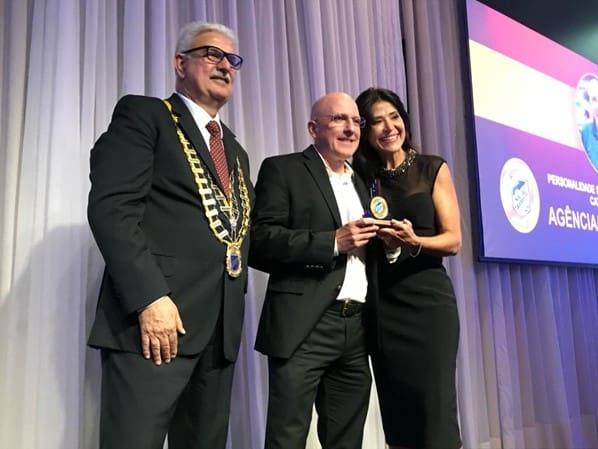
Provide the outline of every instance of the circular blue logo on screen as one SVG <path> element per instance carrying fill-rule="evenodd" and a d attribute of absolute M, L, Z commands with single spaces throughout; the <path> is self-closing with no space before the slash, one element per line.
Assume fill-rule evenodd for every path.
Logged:
<path fill-rule="evenodd" d="M 523 233 L 530 233 L 536 226 L 539 218 L 540 208 L 540 199 L 538 187 L 536 180 L 530 168 L 523 160 L 516 158 L 512 158 L 507 160 L 502 169 L 500 179 L 500 193 L 502 205 L 506 216 L 509 222 L 516 231 Z"/>

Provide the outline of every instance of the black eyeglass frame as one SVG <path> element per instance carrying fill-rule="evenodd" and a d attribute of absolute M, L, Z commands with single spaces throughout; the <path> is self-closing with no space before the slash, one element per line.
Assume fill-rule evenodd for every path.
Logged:
<path fill-rule="evenodd" d="M 226 52 L 218 47 L 210 45 L 205 45 L 186 50 L 180 52 L 180 54 L 187 55 L 193 52 L 200 50 L 206 50 L 205 54 L 201 55 L 203 57 L 207 57 L 211 62 L 218 63 L 222 61 L 226 56 L 226 58 L 234 70 L 239 70 L 243 63 L 243 58 L 239 55 L 234 53 L 230 53 Z"/>

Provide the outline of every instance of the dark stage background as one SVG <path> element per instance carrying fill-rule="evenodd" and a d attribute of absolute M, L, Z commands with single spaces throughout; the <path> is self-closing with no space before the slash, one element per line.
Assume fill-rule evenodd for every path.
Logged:
<path fill-rule="evenodd" d="M 598 64 L 598 0 L 480 0 L 485 4 L 565 46 Z"/>

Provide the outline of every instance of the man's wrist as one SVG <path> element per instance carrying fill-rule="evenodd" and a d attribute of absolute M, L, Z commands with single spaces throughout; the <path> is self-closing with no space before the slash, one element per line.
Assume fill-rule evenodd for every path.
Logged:
<path fill-rule="evenodd" d="M 168 297 L 168 295 L 164 295 L 160 297 L 155 299 L 149 303 L 137 310 L 138 315 L 139 314 L 141 313 L 149 307 L 151 306 L 162 299 Z"/>

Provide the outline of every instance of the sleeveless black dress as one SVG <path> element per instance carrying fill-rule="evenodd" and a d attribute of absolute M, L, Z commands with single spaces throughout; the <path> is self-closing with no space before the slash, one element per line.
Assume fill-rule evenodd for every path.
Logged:
<path fill-rule="evenodd" d="M 394 265 L 387 262 L 381 244 L 377 244 L 374 250 L 375 257 L 373 279 L 368 303 L 371 307 L 368 325 L 373 346 L 372 359 L 386 440 L 389 444 L 409 448 L 457 449 L 461 446 L 457 416 L 455 381 L 456 358 L 459 334 L 459 323 L 453 287 L 440 258 L 423 254 L 413 257 L 403 253 Z M 435 156 L 417 155 L 405 172 L 394 176 L 380 176 L 380 193 L 387 199 L 392 217 L 399 220 L 406 218 L 412 222 L 416 235 L 431 236 L 438 233 L 432 197 L 434 181 L 444 160 Z"/>

